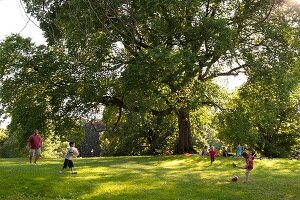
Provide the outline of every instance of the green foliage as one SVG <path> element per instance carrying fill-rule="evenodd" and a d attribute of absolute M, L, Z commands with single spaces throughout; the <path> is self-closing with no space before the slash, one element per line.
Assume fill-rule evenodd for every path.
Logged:
<path fill-rule="evenodd" d="M 25 154 L 25 147 L 24 145 L 22 150 L 19 149 L 20 144 L 19 140 L 17 136 L 9 133 L 8 134 L 6 130 L 6 135 L 4 139 L 0 141 L 0 157 L 4 157 L 8 158 L 24 156 Z"/>
<path fill-rule="evenodd" d="M 216 121 L 215 123 L 216 110 L 212 109 L 209 108 L 211 107 L 203 107 L 193 112 L 192 111 L 191 119 L 191 123 L 193 128 L 192 131 L 193 137 L 195 141 L 195 150 L 196 148 L 198 152 L 201 152 L 203 147 L 206 146 L 212 145 L 217 148 L 221 147 L 223 145 L 221 141 L 219 139 L 217 134 Z"/>
<path fill-rule="evenodd" d="M 11 123 L 8 127 L 8 132 L 18 141 L 17 148 L 21 149 L 25 146 L 28 136 L 32 133 L 34 129 L 39 129 L 45 138 L 53 131 L 59 136 L 67 140 L 71 138 L 80 141 L 83 135 L 82 121 L 75 117 L 73 113 L 68 113 L 69 111 L 76 112 L 71 102 L 76 97 L 72 97 L 73 89 L 71 88 L 66 89 L 65 85 L 65 81 L 71 77 L 66 68 L 63 54 L 61 54 L 60 49 L 48 48 L 44 46 L 36 46 L 31 43 L 30 39 L 25 39 L 17 35 L 12 35 L 1 43 L 0 54 L 1 72 L 0 76 L 3 81 L 1 87 L 0 94 L 1 102 L 4 108 L 4 112 L 10 115 L 11 119 Z"/>
<path fill-rule="evenodd" d="M 0 129 L 0 142 L 4 141 L 7 137 L 6 132 L 6 130 L 4 129 Z"/>
<path fill-rule="evenodd" d="M 42 156 L 42 158 L 62 158 L 64 157 L 66 153 L 66 149 L 68 148 L 69 144 L 69 142 L 62 142 L 58 136 L 50 135 L 43 141 Z"/>
<path fill-rule="evenodd" d="M 292 71 L 298 66 L 293 64 L 289 68 L 289 61 L 296 62 L 299 48 L 299 12 L 296 7 L 291 7 L 281 1 L 241 1 L 237 0 L 213 1 L 174 1 L 144 0 L 132 1 L 116 0 L 107 2 L 78 0 L 66 1 L 49 0 L 45 1 L 24 1 L 28 12 L 38 19 L 48 42 L 48 46 L 36 46 L 28 40 L 16 35 L 7 38 L 0 46 L 0 76 L 2 81 L 0 97 L 6 112 L 13 118 L 9 131 L 14 132 L 23 140 L 30 131 L 37 127 L 45 134 L 55 133 L 63 138 L 75 137 L 82 118 L 90 120 L 97 116 L 100 107 L 104 105 L 110 109 L 117 107 L 124 112 L 117 129 L 108 131 L 105 138 L 121 149 L 128 148 L 125 154 L 132 154 L 133 149 L 140 154 L 157 151 L 157 145 L 164 151 L 166 144 L 173 144 L 178 147 L 177 153 L 194 152 L 191 136 L 191 112 L 207 105 L 214 106 L 220 103 L 218 86 L 212 84 L 213 79 L 222 76 L 236 75 L 244 71 L 249 77 L 249 84 L 271 72 L 271 79 L 277 79 L 284 70 Z M 257 116 L 254 121 L 263 122 L 264 128 L 272 127 L 277 112 L 267 112 L 275 104 L 262 102 L 262 108 L 269 107 L 261 118 Z M 280 87 L 288 82 L 277 82 L 261 90 L 277 92 L 276 87 Z M 275 99 L 279 96 L 284 103 L 289 95 L 270 94 L 268 98 Z M 256 85 L 249 86 L 250 92 L 261 84 L 270 85 L 267 81 Z M 146 151 L 138 148 L 143 142 L 150 146 Z M 169 137 L 177 141 L 163 143 L 164 139 Z M 275 108 L 279 111 L 282 104 L 277 101 Z M 288 84 L 286 90 L 293 90 Z M 174 136 L 174 129 L 179 132 Z"/>
<path fill-rule="evenodd" d="M 101 133 L 101 137 L 100 139 L 101 143 L 102 155 L 158 155 L 169 154 L 173 152 L 174 143 L 176 135 L 175 133 L 176 129 L 172 118 L 165 118 L 148 115 L 146 113 L 143 115 L 139 115 L 134 112 L 132 113 L 124 112 L 117 122 L 117 110 L 112 108 L 105 110 L 103 121 L 106 123 L 107 129 L 104 133 Z"/>
<path fill-rule="evenodd" d="M 226 142 L 228 144 L 234 146 L 239 143 L 244 144 L 248 144 L 253 145 L 257 143 L 256 139 L 257 139 L 251 130 L 251 125 L 247 113 L 239 103 L 232 103 L 234 104 L 230 106 L 232 107 L 227 107 L 228 110 L 226 110 L 221 113 L 219 113 L 219 126 L 218 130 L 219 130 L 218 136 L 221 140 Z M 233 99 L 232 102 L 238 101 L 237 99 Z"/>
<path fill-rule="evenodd" d="M 3 146 L 5 145 L 2 145 L 6 142 L 7 138 L 8 137 L 5 129 L 0 129 L 0 157 L 3 157 L 4 152 L 4 148 Z"/>
<path fill-rule="evenodd" d="M 299 18 L 292 15 L 292 12 L 298 9 L 297 7 L 289 8 L 292 10 L 286 10 L 288 7 L 282 7 L 272 14 L 269 21 L 264 26 L 264 33 L 260 45 L 255 45 L 250 48 L 244 48 L 242 53 L 245 55 L 244 61 L 251 66 L 245 69 L 248 76 L 247 82 L 243 87 L 239 89 L 237 96 L 230 101 L 227 111 L 221 114 L 220 120 L 222 127 L 220 129 L 220 137 L 228 142 L 233 143 L 239 142 L 257 146 L 259 150 L 268 156 L 286 156 L 290 152 L 292 147 L 299 145 L 299 113 L 297 108 L 299 105 L 299 101 L 295 99 L 294 93 L 298 90 L 299 84 L 299 53 L 298 49 L 299 45 L 299 28 L 296 26 L 289 26 L 289 19 L 298 20 Z M 265 43 L 265 48 L 261 48 Z M 285 12 L 285 18 L 282 17 Z"/>
<path fill-rule="evenodd" d="M 10 158 L 14 157 L 27 156 L 28 154 L 28 150 L 25 146 L 27 141 L 27 138 L 23 140 L 19 138 L 20 134 L 15 134 L 17 133 L 6 135 L 4 130 L 1 130 L 1 136 L 3 136 L 1 140 L 0 141 L 0 157 L 5 157 Z M 66 150 L 69 144 L 68 142 L 65 142 L 58 136 L 52 134 L 43 139 L 42 155 L 40 156 L 43 158 L 60 158 L 65 156 Z M 79 140 L 73 140 L 75 141 L 79 143 L 81 141 Z"/>
<path fill-rule="evenodd" d="M 233 98 L 228 107 L 228 110 L 220 114 L 220 138 L 225 141 L 232 144 L 241 143 L 245 143 L 256 147 L 267 156 L 273 156 L 280 157 L 288 155 L 293 147 L 299 145 L 299 113 L 298 109 L 299 105 L 299 96 L 294 94 L 299 90 L 299 84 L 297 78 L 285 75 L 290 72 L 285 72 L 281 69 L 281 73 L 270 74 L 270 73 L 261 75 L 261 73 L 249 80 L 249 84 L 243 86 L 239 91 L 238 98 Z"/>

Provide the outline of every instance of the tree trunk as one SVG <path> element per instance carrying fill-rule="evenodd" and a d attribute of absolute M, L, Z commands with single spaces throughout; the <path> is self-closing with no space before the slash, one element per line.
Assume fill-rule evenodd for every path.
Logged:
<path fill-rule="evenodd" d="M 178 142 L 176 146 L 175 152 L 176 154 L 191 153 L 196 153 L 192 145 L 191 131 L 190 120 L 189 109 L 185 108 L 181 108 L 178 112 L 178 121 L 179 133 Z"/>

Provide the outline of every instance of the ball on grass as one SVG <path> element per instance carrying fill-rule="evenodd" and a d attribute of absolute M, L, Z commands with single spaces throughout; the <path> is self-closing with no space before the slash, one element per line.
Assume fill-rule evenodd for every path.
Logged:
<path fill-rule="evenodd" d="M 231 178 L 232 182 L 234 182 L 238 181 L 238 176 L 234 176 Z"/>

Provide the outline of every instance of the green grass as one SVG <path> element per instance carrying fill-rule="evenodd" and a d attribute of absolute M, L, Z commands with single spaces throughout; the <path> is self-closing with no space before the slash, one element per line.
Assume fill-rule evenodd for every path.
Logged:
<path fill-rule="evenodd" d="M 0 199 L 22 200 L 25 199 L 105 199 L 113 200 L 134 199 L 154 199 L 177 200 L 200 199 L 209 200 L 218 199 L 223 200 L 238 199 L 269 200 L 283 199 L 288 200 L 300 198 L 300 161 L 284 159 L 275 159 L 255 160 L 254 169 L 250 175 L 250 179 L 248 183 L 243 183 L 244 175 L 244 170 L 240 169 L 232 168 L 232 162 L 242 165 L 245 161 L 242 159 L 230 158 L 217 158 L 215 163 L 211 166 L 208 157 L 190 156 L 145 157 L 119 157 L 97 158 L 80 158 L 74 159 L 75 167 L 79 174 L 73 175 L 67 170 L 62 174 L 58 173 L 64 159 L 41 159 L 37 166 L 29 164 L 27 159 L 23 158 L 9 159 L 0 159 Z M 234 175 L 240 176 L 240 180 L 235 183 L 230 181 L 230 177 Z"/>

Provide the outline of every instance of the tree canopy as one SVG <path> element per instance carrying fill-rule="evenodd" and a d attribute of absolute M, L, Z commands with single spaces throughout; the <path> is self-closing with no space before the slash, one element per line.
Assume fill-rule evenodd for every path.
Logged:
<path fill-rule="evenodd" d="M 39 126 L 58 131 L 65 127 L 79 127 L 78 119 L 86 117 L 91 119 L 99 110 L 102 105 L 106 107 L 105 114 L 110 129 L 106 130 L 108 135 L 118 132 L 119 137 L 115 141 L 122 145 L 128 146 L 128 142 L 122 143 L 119 138 L 126 138 L 134 144 L 129 152 L 138 146 L 148 146 L 153 153 L 162 146 L 154 138 L 160 137 L 160 141 L 173 141 L 175 153 L 194 152 L 190 113 L 204 106 L 211 106 L 221 110 L 223 97 L 219 86 L 214 83 L 215 78 L 243 73 L 250 77 L 250 82 L 260 77 L 266 78 L 262 84 L 267 85 L 267 90 L 275 85 L 266 76 L 269 72 L 273 74 L 272 78 L 276 78 L 276 73 L 291 71 L 300 68 L 297 64 L 299 57 L 299 6 L 284 1 L 274 0 L 267 1 L 263 0 L 180 0 L 176 1 L 142 0 L 133 1 L 117 0 L 112 1 L 106 0 L 91 1 L 81 0 L 64 1 L 50 0 L 24 1 L 28 12 L 38 19 L 49 46 L 35 46 L 29 41 L 14 35 L 1 43 L 0 58 L 0 68 L 2 84 L 1 99 L 7 112 L 12 115 L 13 129 L 24 130 L 24 126 Z"/>

